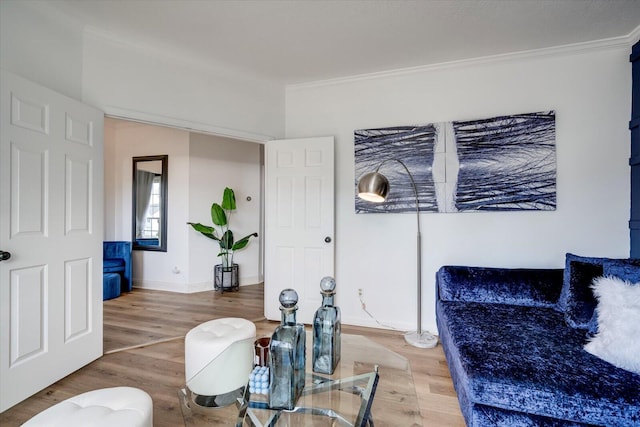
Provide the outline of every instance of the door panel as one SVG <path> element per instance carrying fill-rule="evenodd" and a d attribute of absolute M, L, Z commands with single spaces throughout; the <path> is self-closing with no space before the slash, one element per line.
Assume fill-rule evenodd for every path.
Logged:
<path fill-rule="evenodd" d="M 333 137 L 290 140 L 269 141 L 266 148 L 265 231 L 265 316 L 272 320 L 280 320 L 278 296 L 281 290 L 289 287 L 295 289 L 299 296 L 298 320 L 309 323 L 321 302 L 319 284 L 322 277 L 334 275 L 334 143 Z"/>
<path fill-rule="evenodd" d="M 92 170 L 92 164 L 91 160 L 75 159 L 69 155 L 66 160 L 65 217 L 65 231 L 67 234 L 76 232 L 91 233 L 91 228 L 92 188 L 91 184 Z"/>
<path fill-rule="evenodd" d="M 18 95 L 11 93 L 11 124 L 20 127 L 49 135 L 49 106 L 45 103 L 38 101 L 27 100 Z"/>
<path fill-rule="evenodd" d="M 57 93 L 2 70 L 0 98 L 0 249 L 12 253 L 11 258 L 0 262 L 0 411 L 3 411 L 102 355 L 102 287 L 103 113 Z"/>
<path fill-rule="evenodd" d="M 69 341 L 91 332 L 91 315 L 90 317 L 92 285 L 91 287 L 91 259 L 85 258 L 86 259 L 74 260 L 65 262 L 65 342 Z"/>
<path fill-rule="evenodd" d="M 46 235 L 47 213 L 45 208 L 47 204 L 48 172 L 48 149 L 35 147 L 31 148 L 22 142 L 11 143 L 11 175 L 10 179 L 11 185 L 10 213 L 11 219 L 11 237 L 14 238 L 24 234 L 33 233 L 42 236 Z"/>
<path fill-rule="evenodd" d="M 45 303 L 47 291 L 46 280 L 46 266 L 34 266 L 26 268 L 18 269 L 11 271 L 11 306 L 14 308 L 11 313 L 10 347 L 11 349 L 10 366 L 15 366 L 30 358 L 35 357 L 45 352 L 48 342 L 47 336 L 45 332 L 45 324 L 47 316 Z"/>
<path fill-rule="evenodd" d="M 73 142 L 89 146 L 93 146 L 93 137 L 94 133 L 93 128 L 93 122 L 85 117 L 84 120 L 79 117 L 75 117 L 68 113 L 66 115 L 66 137 L 67 141 Z"/>

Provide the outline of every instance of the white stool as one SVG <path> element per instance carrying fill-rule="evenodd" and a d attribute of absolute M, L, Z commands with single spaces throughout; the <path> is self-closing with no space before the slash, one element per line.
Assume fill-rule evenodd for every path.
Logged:
<path fill-rule="evenodd" d="M 130 387 L 115 387 L 90 391 L 65 400 L 53 406 L 38 414 L 26 422 L 23 426 L 30 427 L 107 427 L 111 426 L 126 427 L 153 427 L 153 406 L 151 397 L 145 392 L 139 389 Z"/>
<path fill-rule="evenodd" d="M 253 368 L 254 356 L 254 342 L 256 334 L 255 325 L 250 321 L 240 318 L 223 318 L 206 322 L 194 328 L 187 333 L 185 339 L 185 369 L 186 385 L 192 393 L 204 396 L 218 396 L 233 392 L 247 384 L 249 376 Z"/>

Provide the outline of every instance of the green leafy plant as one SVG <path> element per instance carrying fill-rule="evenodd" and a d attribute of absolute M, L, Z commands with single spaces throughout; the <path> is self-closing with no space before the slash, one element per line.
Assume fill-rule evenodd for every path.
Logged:
<path fill-rule="evenodd" d="M 224 189 L 222 204 L 213 203 L 211 207 L 211 216 L 214 226 L 209 226 L 198 223 L 187 222 L 194 229 L 206 237 L 218 242 L 220 250 L 218 257 L 222 257 L 222 264 L 225 268 L 233 266 L 233 255 L 235 251 L 240 250 L 246 247 L 252 237 L 258 237 L 258 233 L 252 233 L 236 241 L 233 233 L 229 227 L 229 221 L 232 213 L 236 208 L 236 201 L 234 191 L 228 187 Z"/>

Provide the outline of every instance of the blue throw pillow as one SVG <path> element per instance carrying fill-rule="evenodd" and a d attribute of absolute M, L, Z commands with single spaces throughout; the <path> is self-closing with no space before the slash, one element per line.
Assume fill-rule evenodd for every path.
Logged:
<path fill-rule="evenodd" d="M 640 283 L 640 259 L 629 259 L 627 260 L 608 260 L 603 263 L 603 276 L 613 276 L 632 283 Z"/>
<path fill-rule="evenodd" d="M 591 287 L 594 278 L 602 276 L 604 271 L 603 265 L 607 258 L 582 257 L 567 252 L 566 258 L 562 292 L 558 304 L 558 308 L 564 312 L 567 324 L 573 328 L 588 329 L 597 304 L 596 298 L 593 294 Z"/>
<path fill-rule="evenodd" d="M 586 333 L 587 338 L 590 338 L 596 335 L 598 331 L 598 320 L 597 309 L 595 309 L 593 314 L 587 326 L 587 335 Z"/>

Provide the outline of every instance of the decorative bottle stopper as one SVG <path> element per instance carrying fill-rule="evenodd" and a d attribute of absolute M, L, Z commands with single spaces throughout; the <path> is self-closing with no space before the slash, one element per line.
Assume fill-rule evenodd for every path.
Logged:
<path fill-rule="evenodd" d="M 340 359 L 341 351 L 341 315 L 340 308 L 334 305 L 334 300 L 336 284 L 335 280 L 328 276 L 321 279 L 320 284 L 321 294 L 323 298 L 322 304 L 315 313 L 313 325 L 313 371 L 318 373 L 333 374 L 334 371 Z"/>
<path fill-rule="evenodd" d="M 279 296 L 279 301 L 281 305 L 281 311 L 288 310 L 297 310 L 298 294 L 294 289 L 289 288 L 282 290 Z M 294 321 L 295 319 L 295 313 L 294 315 Z"/>
<path fill-rule="evenodd" d="M 269 407 L 276 409 L 294 409 L 295 405 L 303 390 L 305 381 L 305 362 L 306 340 L 304 325 L 296 322 L 298 295 L 294 289 L 284 289 L 279 296 L 281 315 L 281 324 L 275 330 L 271 338 L 270 351 L 270 361 Z"/>

